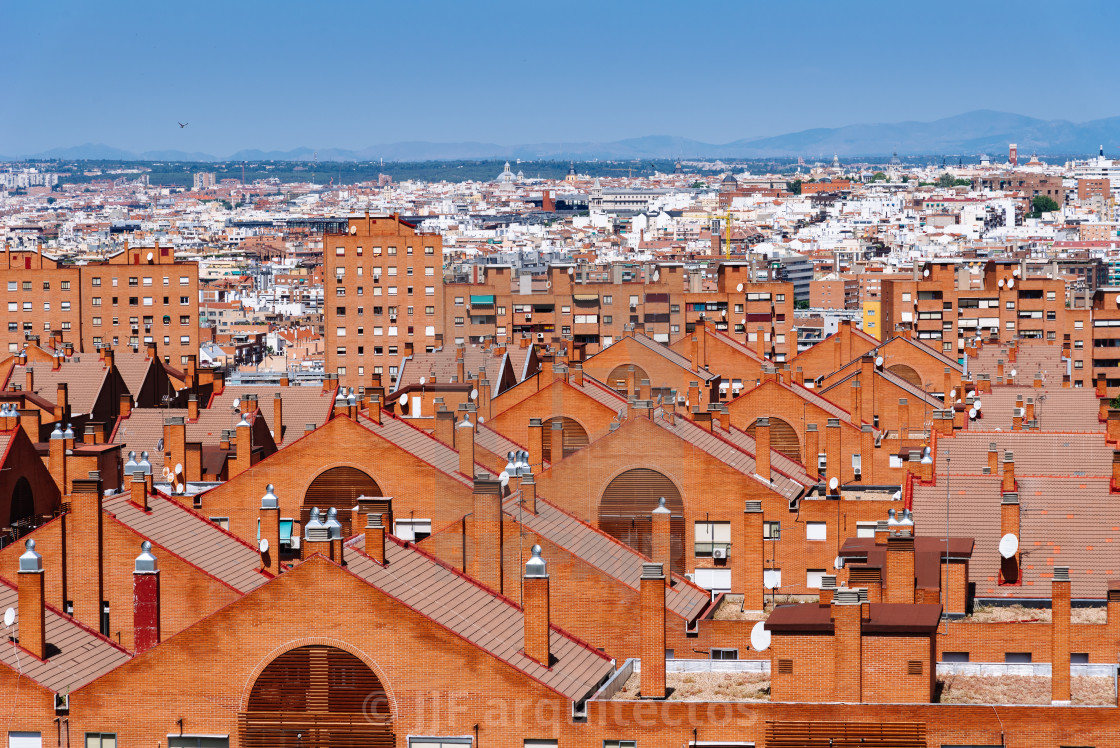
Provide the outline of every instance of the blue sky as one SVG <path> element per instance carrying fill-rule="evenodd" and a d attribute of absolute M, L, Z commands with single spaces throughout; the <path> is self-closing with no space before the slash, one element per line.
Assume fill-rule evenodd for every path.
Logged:
<path fill-rule="evenodd" d="M 1120 114 L 1113 80 L 1120 55 L 1114 36 L 1120 4 L 1112 2 L 818 2 L 814 0 L 726 3 L 678 2 L 368 2 L 31 2 L 0 0 L 0 25 L 6 29 L 0 85 L 0 154 L 18 155 L 90 142 L 134 150 L 175 149 L 224 155 L 240 149 L 355 148 L 403 140 L 517 142 L 602 140 L 666 133 L 711 142 L 856 123 L 935 119 L 981 108 L 1080 121 Z"/>

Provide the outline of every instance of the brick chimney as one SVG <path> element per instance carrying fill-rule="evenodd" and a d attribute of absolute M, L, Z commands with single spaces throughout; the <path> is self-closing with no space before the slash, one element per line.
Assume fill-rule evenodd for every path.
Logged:
<path fill-rule="evenodd" d="M 537 514 L 537 499 L 535 481 L 534 477 L 532 473 L 525 473 L 520 480 L 520 489 L 522 497 L 522 504 L 526 510 L 534 514 Z"/>
<path fill-rule="evenodd" d="M 557 465 L 563 458 L 563 424 L 561 419 L 555 419 L 550 425 L 550 451 L 549 460 L 552 465 Z"/>
<path fill-rule="evenodd" d="M 529 423 L 528 449 L 529 455 L 528 460 L 531 470 L 538 471 L 542 469 L 545 459 L 543 447 L 543 423 L 541 418 L 530 418 Z"/>
<path fill-rule="evenodd" d="M 150 507 L 148 501 L 148 496 L 145 476 L 134 474 L 131 476 L 129 485 L 131 502 L 146 512 L 150 511 Z"/>
<path fill-rule="evenodd" d="M 756 463 L 756 474 L 768 481 L 771 481 L 771 438 L 769 417 L 760 417 L 755 421 Z"/>
<path fill-rule="evenodd" d="M 763 525 L 764 519 L 761 500 L 746 500 L 744 512 L 743 548 L 742 554 L 747 576 L 744 586 L 744 610 L 761 612 L 764 608 L 764 591 L 763 580 L 765 564 L 765 545 Z"/>
<path fill-rule="evenodd" d="M 367 390 L 367 413 L 370 419 L 376 424 L 380 425 L 382 421 L 382 395 L 377 393 L 369 393 Z"/>
<path fill-rule="evenodd" d="M 1110 492 L 1114 493 L 1120 491 L 1120 450 L 1114 449 L 1112 455 L 1112 479 L 1110 485 Z"/>
<path fill-rule="evenodd" d="M 173 469 L 176 463 L 186 465 L 186 442 L 185 421 L 182 416 L 173 416 L 166 419 L 163 426 L 164 454 L 164 464 Z"/>
<path fill-rule="evenodd" d="M 1012 492 L 1016 491 L 1016 484 L 1013 452 L 1006 451 L 1004 457 L 1001 488 L 1001 492 Z"/>
<path fill-rule="evenodd" d="M 467 573 L 475 579 L 494 590 L 502 592 L 503 577 L 502 558 L 503 535 L 502 488 L 498 479 L 476 479 L 473 485 L 472 500 L 473 504 L 472 515 L 468 524 L 468 542 Z"/>
<path fill-rule="evenodd" d="M 695 408 L 700 406 L 700 396 L 699 381 L 690 381 L 688 391 L 688 398 L 687 403 L 690 408 Z"/>
<path fill-rule="evenodd" d="M 455 414 L 451 411 L 446 409 L 446 406 L 442 406 L 435 413 L 434 437 L 447 446 L 454 447 Z"/>
<path fill-rule="evenodd" d="M 808 424 L 806 427 L 806 456 L 804 461 L 804 465 L 809 476 L 815 479 L 821 479 L 818 468 L 819 446 L 819 432 L 816 424 Z"/>
<path fill-rule="evenodd" d="M 266 492 L 261 501 L 259 522 L 260 529 L 258 545 L 262 570 L 277 576 L 280 572 L 280 511 L 278 498 L 275 493 L 273 484 L 267 484 Z"/>
<path fill-rule="evenodd" d="M 861 424 L 860 429 L 860 461 L 861 481 L 872 485 L 877 474 L 875 462 L 875 437 L 873 427 L 869 424 Z"/>
<path fill-rule="evenodd" d="M 160 573 L 157 560 L 151 552 L 151 543 L 146 540 L 141 543 L 141 552 L 135 560 L 133 577 L 134 599 L 134 651 L 139 655 L 157 645 L 161 641 L 160 608 Z"/>
<path fill-rule="evenodd" d="M 65 419 L 70 417 L 70 411 L 68 399 L 68 384 L 65 382 L 58 382 L 56 388 L 56 394 L 55 417 L 61 419 Z"/>
<path fill-rule="evenodd" d="M 841 470 L 840 427 L 839 419 L 829 418 L 827 422 L 825 451 L 827 460 L 825 480 L 830 495 L 838 495 L 840 491 L 839 486 L 843 481 Z M 834 477 L 837 482 L 837 489 L 831 488 Z"/>
<path fill-rule="evenodd" d="M 339 564 L 344 564 L 343 549 L 343 529 L 337 517 L 337 509 L 334 507 L 330 507 L 327 512 L 327 517 L 325 523 L 327 530 L 329 545 L 329 558 Z"/>
<path fill-rule="evenodd" d="M 303 528 L 304 536 L 300 546 L 300 557 L 303 561 L 319 552 L 329 556 L 330 544 L 329 530 L 318 507 L 314 507 L 310 512 L 309 517 Z"/>
<path fill-rule="evenodd" d="M 278 392 L 272 396 L 272 439 L 279 444 L 283 439 L 283 399 Z"/>
<path fill-rule="evenodd" d="M 66 496 L 69 492 L 65 443 L 61 423 L 56 422 L 48 442 L 48 467 L 51 475 L 63 496 Z"/>
<path fill-rule="evenodd" d="M 35 541 L 29 538 L 25 544 L 26 551 L 19 557 L 18 586 L 18 625 L 19 643 L 22 648 L 40 660 L 46 660 L 45 607 L 45 584 L 42 557 L 35 550 Z"/>
<path fill-rule="evenodd" d="M 474 446 L 474 427 L 466 413 L 463 419 L 455 426 L 455 443 L 459 456 L 459 471 L 469 478 L 474 478 L 475 453 Z"/>
<path fill-rule="evenodd" d="M 133 403 L 131 394 L 127 393 L 121 393 L 119 397 L 119 414 L 121 418 L 128 418 L 131 412 Z"/>
<path fill-rule="evenodd" d="M 1035 420 L 1035 401 L 1033 397 L 1026 398 L 1025 420 L 1029 422 Z"/>
<path fill-rule="evenodd" d="M 651 557 L 654 562 L 662 564 L 664 568 L 671 568 L 671 512 L 665 505 L 665 498 L 661 497 L 656 508 L 651 513 L 651 540 L 652 548 Z"/>
<path fill-rule="evenodd" d="M 100 478 L 79 479 L 74 478 L 69 511 L 64 520 L 65 535 L 64 544 L 67 555 L 66 567 L 71 580 L 67 586 L 73 601 L 73 615 L 79 622 L 96 631 L 101 631 L 102 602 L 105 598 L 103 584 L 102 484 Z"/>
<path fill-rule="evenodd" d="M 858 703 L 862 701 L 862 608 L 859 592 L 853 589 L 841 588 L 833 593 L 830 610 L 834 628 L 833 640 L 835 700 L 839 702 Z"/>
<path fill-rule="evenodd" d="M 549 577 L 546 563 L 541 556 L 541 547 L 535 544 L 531 550 L 531 558 L 525 563 L 523 586 L 524 649 L 526 656 L 545 667 L 550 667 L 550 604 Z"/>
<path fill-rule="evenodd" d="M 663 699 L 667 696 L 666 681 L 665 625 L 666 621 L 665 605 L 666 589 L 666 578 L 662 564 L 656 563 L 644 563 L 640 584 L 640 658 L 642 667 L 640 692 L 643 699 Z"/>
<path fill-rule="evenodd" d="M 381 514 L 376 512 L 368 515 L 365 531 L 365 553 L 382 566 L 386 564 L 385 543 L 386 528 Z"/>
<path fill-rule="evenodd" d="M 1054 566 L 1053 570 L 1052 591 L 1051 656 L 1052 675 L 1051 679 L 1052 695 L 1052 705 L 1069 705 L 1071 701 L 1070 666 L 1071 593 L 1071 585 L 1068 567 Z"/>
<path fill-rule="evenodd" d="M 252 427 L 244 413 L 236 428 L 236 436 L 235 455 L 232 463 L 229 478 L 233 478 L 251 467 L 252 453 Z"/>
<path fill-rule="evenodd" d="M 850 394 L 850 413 L 852 422 L 858 425 L 862 423 L 862 387 L 859 379 L 851 381 Z"/>
<path fill-rule="evenodd" d="M 480 378 L 477 389 L 478 393 L 478 398 L 477 402 L 478 410 L 478 414 L 483 417 L 488 422 L 491 417 L 491 405 L 492 389 L 490 381 L 485 378 Z"/>
<path fill-rule="evenodd" d="M 1099 399 L 1098 416 L 1098 422 L 1106 422 L 1108 417 L 1108 413 L 1111 401 L 1111 398 L 1104 397 Z"/>
<path fill-rule="evenodd" d="M 584 381 L 584 375 L 582 363 L 572 363 L 569 365 L 570 375 L 570 383 L 576 387 L 583 387 Z"/>
<path fill-rule="evenodd" d="M 819 595 L 819 605 L 831 605 L 833 599 L 833 595 L 837 588 L 836 575 L 824 575 L 821 579 L 821 585 Z"/>
<path fill-rule="evenodd" d="M 199 414 L 199 407 L 198 396 L 195 394 L 189 394 L 187 404 L 187 419 L 193 422 L 198 420 Z"/>
<path fill-rule="evenodd" d="M 1018 493 L 1012 492 L 1003 492 L 1001 499 L 1001 537 L 1012 533 L 1017 539 L 1020 535 L 1020 505 Z M 1013 584 L 1019 582 L 1019 553 L 1018 551 L 1009 558 L 1000 557 L 1000 567 L 999 584 Z"/>
<path fill-rule="evenodd" d="M 999 474 L 999 452 L 997 443 L 990 441 L 987 458 L 988 460 L 987 464 L 991 475 L 995 475 Z"/>
<path fill-rule="evenodd" d="M 34 384 L 34 368 L 29 366 L 25 368 L 25 377 L 24 390 L 29 393 L 33 393 L 35 389 Z"/>
<path fill-rule="evenodd" d="M 914 538 L 907 529 L 896 529 L 891 531 L 887 539 L 887 549 L 885 563 L 885 583 L 886 603 L 914 603 L 915 577 Z"/>

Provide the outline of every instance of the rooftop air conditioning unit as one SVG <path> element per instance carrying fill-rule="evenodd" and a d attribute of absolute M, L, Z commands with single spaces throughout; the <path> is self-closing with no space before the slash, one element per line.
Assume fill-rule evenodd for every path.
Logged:
<path fill-rule="evenodd" d="M 714 559 L 726 559 L 727 555 L 727 550 L 722 548 L 713 549 L 712 555 Z"/>

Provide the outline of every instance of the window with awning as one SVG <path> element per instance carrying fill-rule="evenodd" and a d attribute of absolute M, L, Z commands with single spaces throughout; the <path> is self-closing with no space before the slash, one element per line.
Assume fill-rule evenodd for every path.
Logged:
<path fill-rule="evenodd" d="M 470 297 L 470 304 L 473 306 L 492 306 L 495 302 L 495 295 L 472 295 Z"/>

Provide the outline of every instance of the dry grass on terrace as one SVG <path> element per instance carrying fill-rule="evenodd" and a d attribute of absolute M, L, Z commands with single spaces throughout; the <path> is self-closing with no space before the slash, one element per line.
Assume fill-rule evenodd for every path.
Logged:
<path fill-rule="evenodd" d="M 666 684 L 671 691 L 667 701 L 710 702 L 747 701 L 760 702 L 769 701 L 770 677 L 768 673 L 756 672 L 710 672 L 676 673 L 666 673 Z M 640 693 L 640 673 L 634 673 L 614 698 L 618 700 L 637 700 Z"/>
<path fill-rule="evenodd" d="M 1027 676 L 1005 675 L 995 676 L 949 675 L 938 679 L 939 703 L 964 704 L 1000 704 L 1047 705 L 1051 703 L 1051 678 L 1043 676 Z M 1094 677 L 1071 677 L 1072 703 L 1078 705 L 1110 705 L 1114 703 L 1114 682 L 1112 678 Z"/>
<path fill-rule="evenodd" d="M 1052 619 L 1052 612 L 1050 608 L 1034 608 L 1017 604 L 1006 606 L 978 606 L 971 615 L 962 620 L 969 622 L 988 623 L 1038 622 L 1049 623 Z M 1071 621 L 1075 624 L 1105 624 L 1107 620 L 1107 609 L 1103 607 L 1076 607 L 1071 609 Z"/>

